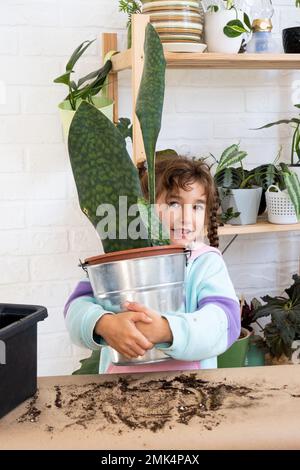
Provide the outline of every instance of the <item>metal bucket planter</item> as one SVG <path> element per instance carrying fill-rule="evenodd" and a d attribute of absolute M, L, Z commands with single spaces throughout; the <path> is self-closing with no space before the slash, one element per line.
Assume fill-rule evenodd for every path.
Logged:
<path fill-rule="evenodd" d="M 261 199 L 262 191 L 262 187 L 257 187 L 249 189 L 236 189 L 218 188 L 219 194 L 220 199 L 223 212 L 226 212 L 229 208 L 233 208 L 235 212 L 240 212 L 239 216 L 230 220 L 230 224 L 235 225 L 242 225 L 255 224 L 257 220 L 258 213 Z"/>
<path fill-rule="evenodd" d="M 67 143 L 68 137 L 70 127 L 76 111 L 71 108 L 70 102 L 67 100 L 59 104 L 59 108 L 60 116 L 63 128 L 64 136 Z M 93 103 L 97 109 L 98 109 L 109 119 L 113 122 L 113 101 L 105 96 L 102 96 L 93 98 Z M 80 104 L 82 100 L 78 100 L 78 107 Z"/>
<path fill-rule="evenodd" d="M 190 252 L 182 247 L 174 246 L 163 246 L 121 251 L 87 259 L 83 265 L 88 274 L 93 290 L 94 295 L 105 310 L 117 313 L 124 311 L 122 306 L 125 301 L 135 301 L 143 304 L 161 313 L 184 311 L 184 292 L 185 270 L 188 256 Z M 118 365 L 151 363 L 161 361 L 170 360 L 170 357 L 154 348 L 150 350 L 143 356 L 130 360 L 111 348 L 111 354 L 112 362 Z"/>

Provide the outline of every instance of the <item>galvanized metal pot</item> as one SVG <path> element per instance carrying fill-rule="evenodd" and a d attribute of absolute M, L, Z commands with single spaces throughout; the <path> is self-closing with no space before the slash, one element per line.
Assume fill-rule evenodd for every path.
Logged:
<path fill-rule="evenodd" d="M 186 264 L 190 252 L 183 247 L 169 245 L 116 252 L 87 259 L 83 266 L 87 271 L 93 289 L 94 295 L 105 310 L 117 313 L 124 311 L 122 306 L 125 301 L 135 301 L 143 304 L 161 313 L 184 311 L 184 285 Z M 160 361 L 171 360 L 168 356 L 154 348 L 148 351 L 145 355 L 131 360 L 126 358 L 111 348 L 111 354 L 112 362 L 117 365 L 134 364 L 144 364 Z"/>

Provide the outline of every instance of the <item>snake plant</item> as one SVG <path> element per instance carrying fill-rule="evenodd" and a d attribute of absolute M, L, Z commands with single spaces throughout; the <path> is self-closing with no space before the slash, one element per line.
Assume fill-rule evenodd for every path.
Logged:
<path fill-rule="evenodd" d="M 68 145 L 71 164 L 77 188 L 81 208 L 98 232 L 102 240 L 104 251 L 109 252 L 170 243 L 161 229 L 157 214 L 152 210 L 155 202 L 155 157 L 157 140 L 160 129 L 164 97 L 165 79 L 165 61 L 162 46 L 158 35 L 150 23 L 146 28 L 145 43 L 145 63 L 137 103 L 137 113 L 141 126 L 147 158 L 150 198 L 149 203 L 143 199 L 138 173 L 126 149 L 126 137 L 131 136 L 131 128 L 129 120 L 120 120 L 116 127 L 103 113 L 85 101 L 81 103 L 75 115 L 70 128 Z M 115 210 L 106 216 L 108 224 L 111 214 L 117 223 L 108 237 L 104 230 L 105 214 L 98 210 L 108 204 Z M 121 216 L 120 207 L 120 196 L 127 197 L 127 206 L 136 208 L 134 215 L 125 217 Z M 128 235 L 130 225 L 134 224 L 139 219 L 140 231 L 140 237 L 134 239 Z"/>

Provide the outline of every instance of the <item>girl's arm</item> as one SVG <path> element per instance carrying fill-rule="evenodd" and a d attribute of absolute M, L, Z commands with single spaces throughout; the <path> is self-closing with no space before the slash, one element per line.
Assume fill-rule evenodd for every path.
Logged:
<path fill-rule="evenodd" d="M 146 350 L 151 349 L 153 346 L 135 326 L 135 322 L 151 323 L 152 320 L 144 313 L 128 312 L 119 313 L 116 315 L 111 312 L 107 312 L 97 301 L 93 295 L 89 281 L 82 281 L 78 285 L 65 306 L 66 323 L 71 339 L 75 344 L 94 350 L 101 349 L 101 347 L 109 345 L 127 357 L 136 357 L 144 354 Z"/>
<path fill-rule="evenodd" d="M 222 256 L 213 252 L 202 255 L 194 261 L 188 276 L 186 289 L 187 301 L 197 305 L 197 310 L 189 313 L 169 313 L 163 316 L 168 322 L 173 338 L 172 344 L 167 346 L 156 346 L 174 358 L 182 360 L 200 360 L 218 356 L 230 347 L 233 342 L 239 337 L 241 328 L 240 306 Z"/>
<path fill-rule="evenodd" d="M 81 347 L 85 347 L 92 350 L 97 350 L 108 344 L 99 336 L 94 333 L 95 326 L 102 316 L 113 313 L 105 311 L 95 298 L 89 281 L 85 280 L 79 283 L 68 300 L 64 310 L 66 325 L 73 343 Z"/>
<path fill-rule="evenodd" d="M 239 303 L 222 257 L 215 253 L 206 253 L 197 259 L 193 264 L 187 278 L 186 292 L 187 300 L 187 307 L 196 305 L 196 310 L 189 313 L 180 313 L 170 312 L 161 316 L 152 310 L 137 304 L 128 304 L 128 310 L 143 311 L 154 320 L 151 325 L 136 324 L 141 332 L 151 341 L 155 343 L 170 343 L 168 344 L 157 344 L 156 347 L 175 359 L 193 361 L 205 359 L 217 356 L 225 351 L 239 337 L 241 325 L 240 320 L 240 310 Z"/>

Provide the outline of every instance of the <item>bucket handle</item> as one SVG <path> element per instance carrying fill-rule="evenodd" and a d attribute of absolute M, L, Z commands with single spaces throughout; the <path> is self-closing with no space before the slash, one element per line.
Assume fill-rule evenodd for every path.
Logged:
<path fill-rule="evenodd" d="M 277 194 L 278 193 L 279 193 L 283 192 L 278 188 L 278 186 L 272 184 L 272 185 L 269 186 L 266 192 L 271 192 L 270 189 L 272 188 L 276 189 Z"/>
<path fill-rule="evenodd" d="M 4 341 L 2 340 L 0 340 L 0 365 L 5 365 L 6 363 L 6 345 Z"/>
<path fill-rule="evenodd" d="M 80 260 L 82 259 L 79 259 L 79 264 L 78 266 L 82 268 L 85 272 L 87 275 L 88 273 L 88 269 L 87 271 L 86 263 L 84 263 Z"/>
<path fill-rule="evenodd" d="M 192 250 L 188 248 L 185 248 L 184 252 L 186 256 L 186 266 L 187 266 L 192 253 Z"/>

